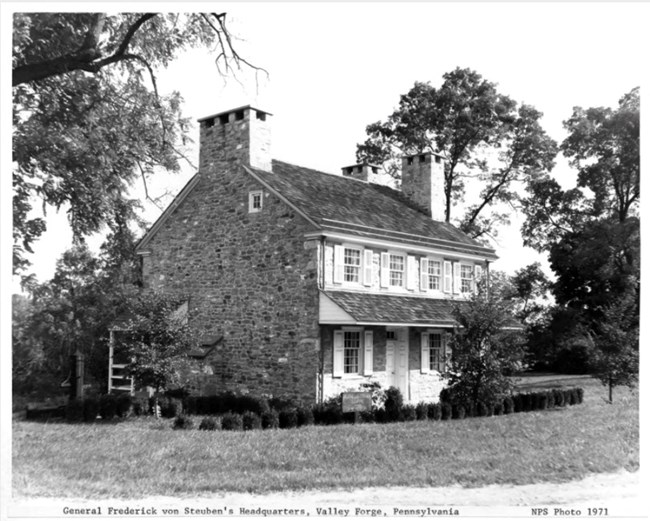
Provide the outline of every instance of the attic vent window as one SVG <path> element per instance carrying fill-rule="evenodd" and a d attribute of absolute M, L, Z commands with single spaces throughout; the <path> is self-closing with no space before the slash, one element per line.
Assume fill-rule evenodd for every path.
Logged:
<path fill-rule="evenodd" d="M 210 118 L 210 119 L 205 120 L 204 124 L 206 128 L 210 128 L 214 126 L 215 120 L 214 118 Z"/>
<path fill-rule="evenodd" d="M 356 169 L 358 173 L 362 173 L 362 166 L 357 166 Z"/>
<path fill-rule="evenodd" d="M 423 154 L 419 156 L 419 160 L 421 164 L 422 163 L 426 162 L 426 156 Z"/>
<path fill-rule="evenodd" d="M 256 119 L 263 121 L 267 120 L 266 119 L 266 115 L 264 112 L 256 111 Z"/>
<path fill-rule="evenodd" d="M 408 165 L 412 165 L 413 163 L 413 157 L 408 157 L 407 159 L 407 163 Z"/>
<path fill-rule="evenodd" d="M 244 111 L 242 110 L 235 112 L 235 120 L 239 121 L 244 119 Z"/>
<path fill-rule="evenodd" d="M 224 115 L 219 116 L 219 120 L 221 125 L 225 125 L 228 123 L 229 119 L 228 114 L 224 114 Z"/>
<path fill-rule="evenodd" d="M 263 196 L 262 198 L 263 193 L 261 190 L 257 190 L 249 192 L 249 213 L 256 213 L 261 211 L 263 203 Z"/>
<path fill-rule="evenodd" d="M 372 167 L 371 169 L 373 174 L 377 174 L 378 172 L 378 168 L 376 167 Z"/>
<path fill-rule="evenodd" d="M 353 168 L 351 167 L 347 167 L 349 168 L 345 168 L 345 174 L 348 175 L 352 175 L 353 173 Z"/>

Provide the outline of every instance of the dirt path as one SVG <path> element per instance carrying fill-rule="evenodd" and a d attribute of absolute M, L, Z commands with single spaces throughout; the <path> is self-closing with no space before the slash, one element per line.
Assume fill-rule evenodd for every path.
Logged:
<path fill-rule="evenodd" d="M 579 481 L 560 484 L 544 483 L 518 486 L 508 485 L 494 485 L 471 489 L 456 486 L 440 488 L 370 488 L 351 491 L 310 491 L 259 495 L 241 494 L 215 494 L 204 497 L 189 498 L 155 497 L 132 501 L 72 499 L 36 499 L 20 498 L 14 501 L 8 512 L 16 516 L 26 514 L 36 517 L 47 517 L 61 513 L 63 506 L 78 507 L 155 507 L 160 515 L 162 507 L 176 507 L 182 515 L 186 509 L 223 509 L 222 515 L 249 515 L 274 517 L 273 509 L 304 509 L 303 515 L 317 516 L 319 507 L 335 517 L 370 515 L 391 517 L 401 513 L 397 509 L 416 509 L 426 507 L 446 509 L 452 507 L 462 516 L 530 516 L 532 508 L 548 507 L 551 515 L 558 515 L 554 508 L 562 509 L 559 515 L 568 516 L 571 508 L 580 510 L 580 516 L 586 517 L 588 508 L 608 508 L 607 517 L 647 517 L 649 509 L 641 499 L 640 473 L 619 472 L 611 474 L 596 474 Z M 411 513 L 408 517 L 431 514 Z M 205 512 L 200 517 L 214 517 Z"/>

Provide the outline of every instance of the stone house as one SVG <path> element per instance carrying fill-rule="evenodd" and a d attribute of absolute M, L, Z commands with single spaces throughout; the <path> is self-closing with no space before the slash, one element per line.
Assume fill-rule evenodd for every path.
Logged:
<path fill-rule="evenodd" d="M 400 388 L 407 402 L 436 401 L 444 382 L 441 377 L 447 354 L 447 336 L 453 326 L 452 307 L 474 291 L 475 280 L 496 258 L 495 251 L 476 242 L 444 220 L 444 164 L 441 155 L 421 154 L 403 158 L 402 191 L 367 182 L 372 165 L 353 165 L 342 169 L 342 175 L 333 175 L 271 159 L 271 113 L 247 106 L 200 119 L 200 168 L 139 243 L 145 287 L 186 295 L 189 322 L 206 335 L 205 345 L 195 353 L 201 360 L 203 370 L 196 376 L 195 393 L 210 394 L 224 390 L 290 396 L 314 402 L 372 381 Z"/>

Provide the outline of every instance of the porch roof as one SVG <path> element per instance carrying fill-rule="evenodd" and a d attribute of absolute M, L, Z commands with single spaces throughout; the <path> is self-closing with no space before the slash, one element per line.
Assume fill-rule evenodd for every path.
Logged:
<path fill-rule="evenodd" d="M 457 304 L 462 305 L 462 302 L 444 299 L 436 299 L 391 295 L 384 295 L 338 291 L 323 291 L 324 295 L 335 305 L 342 310 L 352 319 L 353 323 L 363 325 L 404 325 L 438 327 L 453 327 L 455 323 L 452 311 Z M 329 321 L 321 318 L 321 324 Z"/>

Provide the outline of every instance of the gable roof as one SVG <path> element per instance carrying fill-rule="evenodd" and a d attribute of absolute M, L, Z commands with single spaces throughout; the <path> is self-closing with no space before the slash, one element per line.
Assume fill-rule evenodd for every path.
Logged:
<path fill-rule="evenodd" d="M 246 166 L 244 169 L 307 219 L 323 233 L 341 233 L 355 236 L 434 248 L 439 248 L 464 254 L 472 254 L 493 260 L 497 258 L 494 249 L 485 246 L 470 238 L 456 227 L 447 223 L 432 220 L 425 211 L 407 198 L 402 192 L 386 186 L 328 173 L 273 160 L 271 172 Z M 138 243 L 136 250 L 143 253 L 146 246 L 162 225 L 193 189 L 202 174 L 197 173 L 185 186 Z"/>
<path fill-rule="evenodd" d="M 339 232 L 358 236 L 447 249 L 464 253 L 472 253 L 492 259 L 496 258 L 494 250 L 477 242 L 452 225 L 434 220 L 399 191 L 383 185 L 361 181 L 348 177 L 324 173 L 319 171 L 274 160 L 272 164 L 272 172 L 246 167 L 247 171 L 272 190 L 281 196 L 301 213 L 325 232 Z"/>

